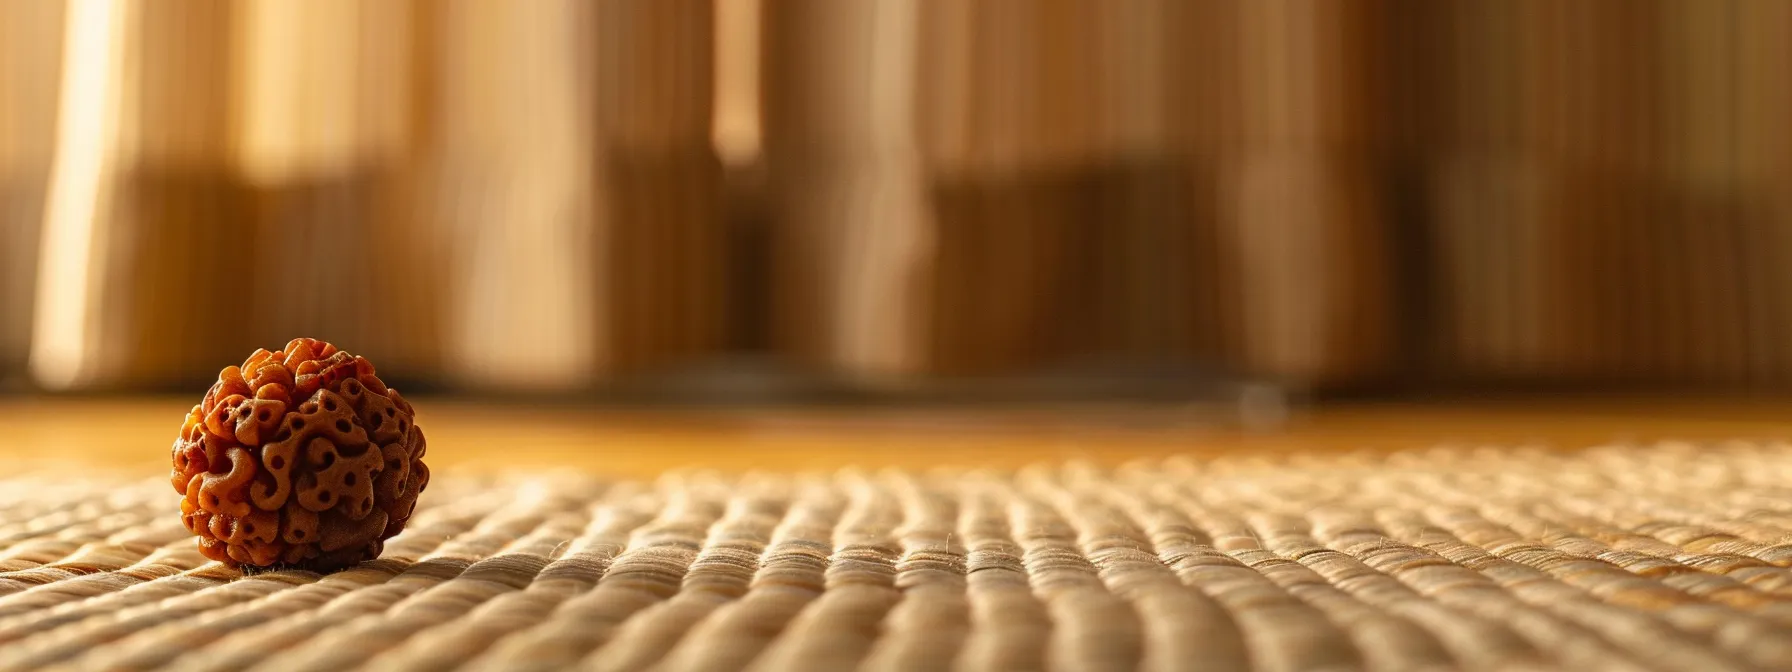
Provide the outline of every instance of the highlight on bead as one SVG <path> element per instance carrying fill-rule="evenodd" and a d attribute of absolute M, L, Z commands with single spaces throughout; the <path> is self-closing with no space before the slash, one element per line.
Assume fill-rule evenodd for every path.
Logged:
<path fill-rule="evenodd" d="M 379 379 L 371 362 L 316 339 L 291 340 L 281 352 L 257 350 L 240 366 L 227 366 L 199 404 L 190 411 L 172 450 L 171 484 L 182 496 L 182 523 L 196 535 L 203 555 L 231 566 L 282 567 L 330 571 L 379 556 L 386 540 L 402 531 L 429 479 L 424 434 L 415 424 L 413 406 Z"/>

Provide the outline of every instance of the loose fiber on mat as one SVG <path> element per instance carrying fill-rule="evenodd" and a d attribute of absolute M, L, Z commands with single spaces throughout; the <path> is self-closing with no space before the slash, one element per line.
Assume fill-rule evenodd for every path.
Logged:
<path fill-rule="evenodd" d="M 1699 670 L 1792 669 L 1792 446 L 1668 445 L 1574 451 L 1442 449 L 1408 453 L 1171 459 L 1106 470 L 1079 464 L 1041 466 L 1012 473 L 856 471 L 809 475 L 680 473 L 651 482 L 607 481 L 560 474 L 439 475 L 410 527 L 377 560 L 329 576 L 285 570 L 244 575 L 203 560 L 180 525 L 165 478 L 120 481 L 64 470 L 28 472 L 0 480 L 0 669 L 514 670 L 1177 669 L 1256 670 Z"/>

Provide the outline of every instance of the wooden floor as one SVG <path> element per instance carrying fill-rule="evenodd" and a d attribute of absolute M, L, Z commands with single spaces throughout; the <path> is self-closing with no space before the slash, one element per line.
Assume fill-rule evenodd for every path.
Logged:
<path fill-rule="evenodd" d="M 850 465 L 923 468 L 935 465 L 1012 467 L 1036 461 L 1081 458 L 1103 463 L 1179 453 L 1381 450 L 1452 444 L 1538 443 L 1567 449 L 1617 441 L 1792 438 L 1792 402 L 1782 400 L 1588 399 L 1540 401 L 1348 404 L 1301 410 L 1272 428 L 1246 429 L 1227 413 L 1194 407 L 1038 408 L 1023 410 L 937 410 L 789 409 L 672 410 L 533 408 L 425 398 L 415 400 L 419 423 L 429 436 L 429 463 L 438 469 L 564 468 L 617 476 L 646 477 L 674 468 L 707 467 L 726 471 L 832 469 Z M 191 401 L 171 398 L 56 399 L 0 398 L 0 454 L 15 462 L 55 461 L 134 471 L 165 469 L 169 446 Z"/>

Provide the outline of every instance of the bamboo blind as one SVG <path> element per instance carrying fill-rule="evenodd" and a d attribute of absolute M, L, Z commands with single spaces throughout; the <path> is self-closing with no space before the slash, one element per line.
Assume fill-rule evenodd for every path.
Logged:
<path fill-rule="evenodd" d="M 1299 0 L 602 0 L 598 2 L 198 2 L 152 13 L 131 2 L 2 0 L 0 20 L 0 377 L 30 369 L 48 387 L 95 388 L 163 384 L 300 332 L 348 343 L 407 379 L 475 388 L 570 389 L 752 353 L 792 369 L 876 383 L 1179 364 L 1329 387 L 1429 384 L 1786 386 L 1792 379 L 1792 132 L 1788 132 L 1792 12 L 1771 2 Z"/>

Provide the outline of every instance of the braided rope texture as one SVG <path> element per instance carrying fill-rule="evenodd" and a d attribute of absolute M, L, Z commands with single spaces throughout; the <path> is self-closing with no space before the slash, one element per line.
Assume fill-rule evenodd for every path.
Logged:
<path fill-rule="evenodd" d="M 1015 471 L 843 471 L 826 474 L 670 474 L 650 483 L 557 474 L 471 475 L 446 471 L 380 559 L 327 575 L 291 570 L 244 575 L 200 556 L 161 478 L 136 481 L 40 469 L 0 481 L 0 669 L 283 670 L 735 670 L 1781 670 L 1792 669 L 1792 447 L 1764 444 L 1662 445 L 1561 452 L 1524 449 L 1443 449 L 1397 453 L 1177 458 L 1112 468 L 1060 463 Z"/>

